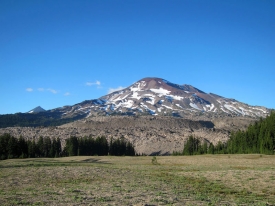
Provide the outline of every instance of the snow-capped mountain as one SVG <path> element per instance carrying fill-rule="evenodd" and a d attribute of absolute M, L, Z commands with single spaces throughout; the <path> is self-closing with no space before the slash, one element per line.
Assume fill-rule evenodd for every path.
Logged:
<path fill-rule="evenodd" d="M 190 85 L 181 85 L 175 84 L 160 78 L 144 78 L 123 90 L 117 91 L 95 100 L 88 100 L 72 106 L 67 106 L 53 110 L 54 111 L 61 111 L 64 118 L 77 116 L 80 115 L 84 117 L 103 115 L 146 115 L 144 114 L 153 115 L 176 116 L 180 117 L 197 116 L 211 117 L 230 116 L 264 117 L 269 113 L 269 109 L 259 106 L 251 106 L 233 99 L 225 98 L 221 96 L 211 93 L 208 94 Z"/>
<path fill-rule="evenodd" d="M 36 107 L 28 112 L 29 113 L 35 113 L 42 112 L 46 111 L 46 110 L 39 106 Z"/>

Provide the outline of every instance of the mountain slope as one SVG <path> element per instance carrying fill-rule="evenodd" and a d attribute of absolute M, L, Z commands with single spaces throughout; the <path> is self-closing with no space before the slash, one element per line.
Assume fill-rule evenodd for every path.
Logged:
<path fill-rule="evenodd" d="M 211 93 L 208 94 L 190 85 L 182 85 L 174 84 L 161 78 L 144 78 L 125 89 L 106 95 L 96 100 L 85 101 L 68 108 L 64 108 L 64 116 L 73 116 L 77 114 L 87 114 L 87 116 L 108 115 L 118 114 L 125 115 L 155 115 L 170 116 L 185 117 L 185 118 L 197 116 L 211 118 L 215 117 L 228 116 L 234 117 L 235 116 L 260 117 L 265 117 L 269 112 L 268 108 L 257 106 L 251 106 L 233 99 L 225 98 L 215 94 Z"/>

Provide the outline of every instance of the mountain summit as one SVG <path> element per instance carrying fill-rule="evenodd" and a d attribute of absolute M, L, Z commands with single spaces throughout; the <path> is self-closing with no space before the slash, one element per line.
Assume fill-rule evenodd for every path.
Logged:
<path fill-rule="evenodd" d="M 124 89 L 104 96 L 98 99 L 92 100 L 87 100 L 78 104 L 55 109 L 56 110 L 63 112 L 63 117 L 74 117 L 79 115 L 87 117 L 91 116 L 122 115 L 153 115 L 172 116 L 189 118 L 190 117 L 201 117 L 208 118 L 226 116 L 231 116 L 264 117 L 270 112 L 267 108 L 259 106 L 251 106 L 245 103 L 240 102 L 233 99 L 227 98 L 211 93 L 208 94 L 190 85 L 183 85 L 175 84 L 160 78 L 144 78 L 139 81 Z"/>
<path fill-rule="evenodd" d="M 28 112 L 29 113 L 35 113 L 42 112 L 46 111 L 46 110 L 39 106 L 36 107 Z"/>

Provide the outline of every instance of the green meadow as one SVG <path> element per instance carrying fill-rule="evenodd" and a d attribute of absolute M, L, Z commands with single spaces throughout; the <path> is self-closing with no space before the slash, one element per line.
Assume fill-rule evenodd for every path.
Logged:
<path fill-rule="evenodd" d="M 209 155 L 187 156 L 143 156 L 131 157 L 125 156 L 121 157 L 111 156 L 84 156 L 57 158 L 13 159 L 0 161 L 0 205 L 275 205 L 275 156 L 270 155 L 250 154 L 248 155 Z"/>

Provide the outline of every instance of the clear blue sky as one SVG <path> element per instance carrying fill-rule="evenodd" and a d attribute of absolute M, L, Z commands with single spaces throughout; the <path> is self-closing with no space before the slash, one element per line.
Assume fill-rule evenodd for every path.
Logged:
<path fill-rule="evenodd" d="M 85 100 L 98 98 L 119 87 L 126 87 L 144 77 L 160 77 L 177 84 L 190 84 L 208 93 L 210 92 L 250 104 L 275 108 L 275 1 L 271 0 L 165 0 L 64 0 L 0 0 L 0 91 L 1 95 L 0 108 L 0 114 L 4 114 L 28 111 L 39 105 L 45 109 L 51 109 L 62 106 L 75 104 Z"/>

